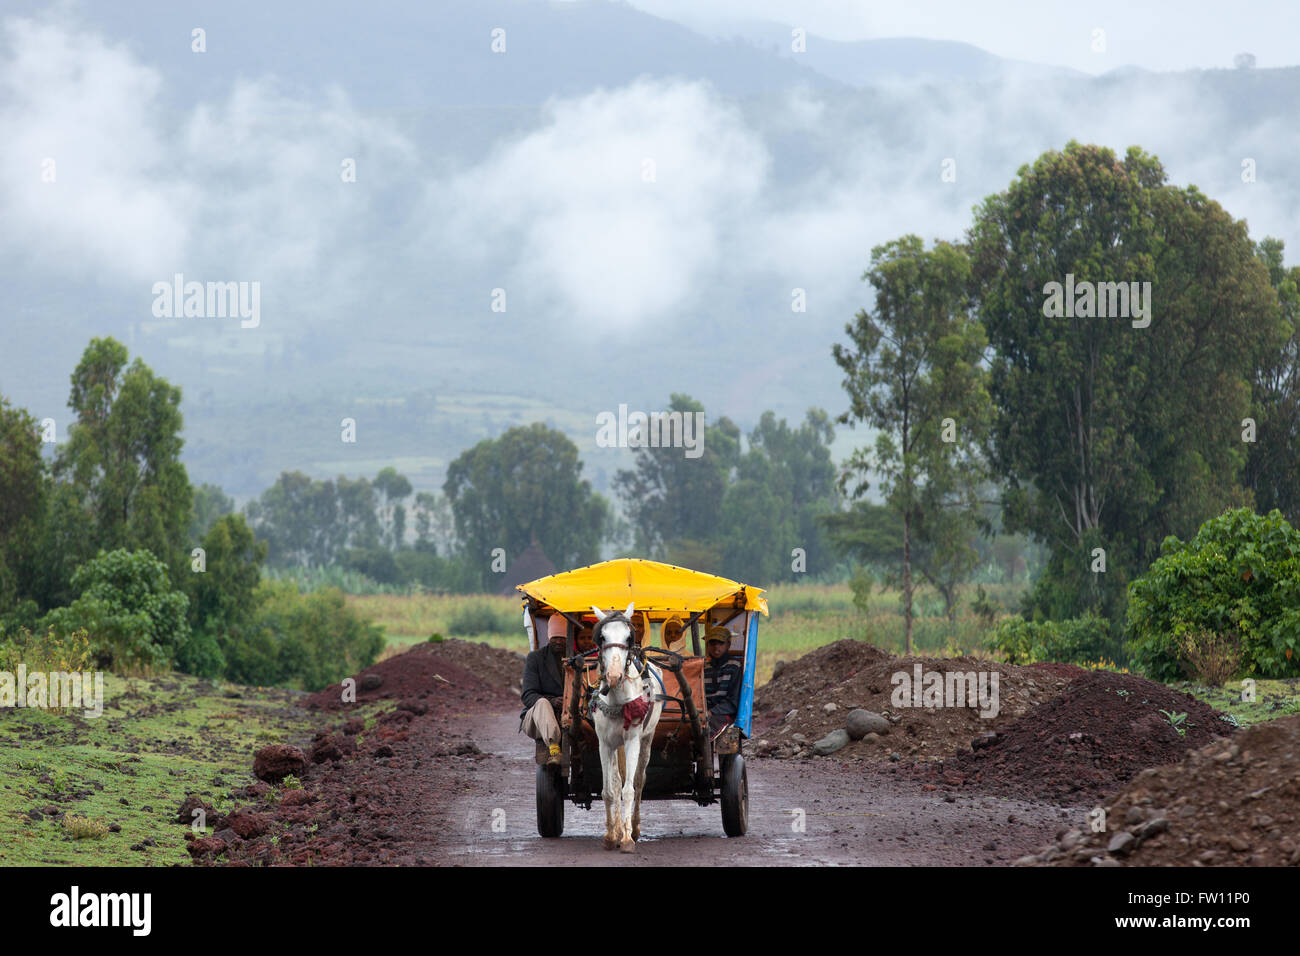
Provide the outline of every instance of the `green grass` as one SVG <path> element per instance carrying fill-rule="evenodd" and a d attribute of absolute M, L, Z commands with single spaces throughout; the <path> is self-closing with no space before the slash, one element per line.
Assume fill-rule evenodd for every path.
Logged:
<path fill-rule="evenodd" d="M 275 689 L 237 688 L 240 698 L 225 697 L 227 687 L 181 675 L 134 679 L 105 675 L 103 716 L 93 720 L 74 710 L 60 715 L 29 708 L 0 710 L 0 833 L 0 865 L 167 865 L 189 863 L 184 837 L 188 827 L 172 822 L 186 793 L 198 793 L 220 810 L 228 809 L 230 790 L 252 783 L 251 769 L 254 750 L 272 742 L 298 741 L 307 736 L 311 718 L 294 705 L 297 693 Z M 70 818 L 84 818 L 88 823 L 61 824 L 50 814 L 33 820 L 28 813 L 53 805 Z M 157 844 L 133 851 L 129 848 L 148 839 Z M 106 832 L 110 824 L 119 824 L 121 832 Z"/>
<path fill-rule="evenodd" d="M 347 595 L 348 605 L 368 619 L 384 628 L 388 644 L 385 657 L 428 639 L 434 632 L 451 637 L 451 623 L 459 616 L 474 608 L 489 606 L 496 612 L 503 628 L 508 620 L 511 626 L 508 630 L 459 635 L 460 639 L 474 640 L 522 653 L 527 653 L 528 643 L 522 620 L 522 608 L 519 598 L 496 595 L 381 595 Z"/>
<path fill-rule="evenodd" d="M 1223 687 L 1213 688 L 1187 682 L 1171 685 L 1176 689 L 1188 692 L 1201 701 L 1235 718 L 1239 726 L 1246 726 L 1300 713 L 1300 679 L 1293 678 L 1285 680 L 1256 680 L 1254 701 L 1243 701 L 1241 681 L 1232 681 Z"/>

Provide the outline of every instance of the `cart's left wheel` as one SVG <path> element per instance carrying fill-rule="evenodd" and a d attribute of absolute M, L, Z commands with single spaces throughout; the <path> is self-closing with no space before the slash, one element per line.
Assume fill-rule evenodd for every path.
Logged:
<path fill-rule="evenodd" d="M 562 836 L 564 821 L 564 805 L 566 786 L 558 767 L 551 766 L 538 766 L 536 780 L 537 826 L 539 834 L 547 839 Z"/>
<path fill-rule="evenodd" d="M 736 754 L 723 758 L 721 770 L 721 807 L 724 831 L 728 837 L 738 837 L 747 833 L 749 807 L 746 769 L 743 756 Z"/>

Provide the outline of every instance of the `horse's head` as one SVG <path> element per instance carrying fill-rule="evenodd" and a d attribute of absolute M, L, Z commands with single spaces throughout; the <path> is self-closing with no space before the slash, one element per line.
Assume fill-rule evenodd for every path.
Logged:
<path fill-rule="evenodd" d="M 627 663 L 632 650 L 632 630 L 631 619 L 635 604 L 629 604 L 625 612 L 614 610 L 607 613 L 594 606 L 592 608 L 598 618 L 593 636 L 599 649 L 600 672 L 610 689 L 619 686 L 627 674 Z"/>

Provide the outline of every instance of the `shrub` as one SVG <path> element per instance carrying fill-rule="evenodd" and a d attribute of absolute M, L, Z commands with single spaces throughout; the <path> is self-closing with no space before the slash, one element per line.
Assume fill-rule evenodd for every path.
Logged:
<path fill-rule="evenodd" d="M 1204 630 L 1194 630 L 1185 634 L 1180 645 L 1180 656 L 1188 676 L 1211 687 L 1220 687 L 1239 672 L 1242 659 L 1241 643 L 1237 635 L 1231 632 L 1220 634 Z"/>
<path fill-rule="evenodd" d="M 90 639 L 84 629 L 64 635 L 50 629 L 34 632 L 23 627 L 10 636 L 0 647 L 0 670 L 15 672 L 20 663 L 25 665 L 28 671 L 54 672 L 87 671 L 92 669 L 94 655 Z"/>
<path fill-rule="evenodd" d="M 1116 651 L 1105 619 L 1091 615 L 1059 621 L 1027 621 L 1017 615 L 1001 621 L 988 643 L 989 649 L 1001 652 L 1010 664 L 1023 664 L 1045 661 L 1080 664 L 1114 657 Z"/>
<path fill-rule="evenodd" d="M 79 596 L 68 607 L 53 609 L 41 622 L 63 636 L 85 629 L 101 665 L 118 668 L 165 668 L 173 663 L 177 650 L 185 646 L 191 636 L 187 619 L 188 598 L 172 588 L 165 565 L 148 550 L 120 550 L 102 552 L 73 572 L 72 583 Z"/>
<path fill-rule="evenodd" d="M 246 655 L 234 654 L 251 671 L 230 678 L 252 683 L 267 684 L 292 683 L 306 690 L 318 690 L 374 663 L 385 644 L 382 630 L 364 620 L 348 607 L 341 592 L 333 588 L 302 596 L 292 584 L 265 584 L 259 593 L 261 598 L 257 624 L 243 639 L 250 645 Z"/>
<path fill-rule="evenodd" d="M 63 819 L 62 826 L 74 839 L 97 838 L 104 836 L 109 832 L 109 827 L 102 822 L 83 816 L 66 815 Z"/>
<path fill-rule="evenodd" d="M 1300 533 L 1275 510 L 1263 517 L 1245 508 L 1231 510 L 1204 523 L 1189 543 L 1171 536 L 1162 544 L 1162 553 L 1143 576 L 1132 582 L 1126 629 L 1134 661 L 1151 677 L 1167 681 L 1180 677 L 1187 660 L 1186 640 L 1198 631 L 1218 635 L 1234 633 L 1240 641 L 1242 673 L 1263 677 L 1300 676 Z"/>
<path fill-rule="evenodd" d="M 977 592 L 977 597 L 970 602 L 970 607 L 985 628 L 992 628 L 997 617 L 1002 609 L 999 603 L 989 598 L 982 584 L 979 584 Z"/>
<path fill-rule="evenodd" d="M 516 628 L 515 617 L 487 603 L 467 603 L 456 609 L 448 625 L 448 633 L 454 636 L 462 636 L 482 634 L 504 634 L 513 633 Z"/>
<path fill-rule="evenodd" d="M 85 631 L 76 631 L 64 636 L 50 629 L 34 632 L 22 627 L 0 645 L 0 670 L 16 673 L 21 663 L 29 673 L 38 671 L 48 674 L 55 672 L 66 673 L 80 672 L 84 674 L 93 670 L 94 654 L 90 640 Z M 51 679 L 50 702 L 46 709 L 51 713 L 61 714 L 67 711 L 66 700 L 59 706 L 53 706 L 53 683 Z"/>

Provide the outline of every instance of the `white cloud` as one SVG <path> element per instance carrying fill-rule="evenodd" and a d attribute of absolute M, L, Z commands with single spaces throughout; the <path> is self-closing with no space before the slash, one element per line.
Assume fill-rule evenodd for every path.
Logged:
<path fill-rule="evenodd" d="M 0 64 L 0 126 L 6 147 L 0 154 L 0 203 L 7 211 L 1 239 L 11 253 L 33 258 L 56 270 L 93 273 L 106 268 L 127 277 L 143 280 L 155 277 L 170 251 L 187 243 L 190 225 L 182 210 L 194 199 L 191 190 L 171 172 L 175 157 L 151 117 L 162 81 L 159 75 L 97 37 L 12 18 L 4 23 L 4 49 Z M 43 161 L 53 159 L 55 182 L 42 182 Z"/>
<path fill-rule="evenodd" d="M 359 231 L 391 177 L 410 174 L 417 151 L 387 123 L 357 114 L 340 91 L 331 90 L 319 104 L 281 94 L 271 80 L 241 81 L 217 104 L 196 104 L 177 118 L 160 101 L 163 77 L 123 48 L 70 26 L 12 18 L 4 22 L 0 52 L 0 124 L 7 146 L 0 156 L 0 205 L 8 211 L 0 230 L 0 244 L 51 273 L 143 288 L 178 271 L 198 280 L 259 279 L 303 288 L 341 282 L 360 268 Z M 342 183 L 339 166 L 346 156 L 358 161 L 357 184 Z M 56 182 L 41 182 L 42 159 L 55 160 Z"/>
<path fill-rule="evenodd" d="M 762 142 L 726 104 L 700 83 L 640 81 L 624 88 L 548 104 L 543 127 L 503 147 L 482 164 L 439 188 L 454 204 L 452 227 L 443 234 L 461 247 L 469 238 L 479 253 L 505 259 L 522 283 L 539 285 L 581 319 L 624 329 L 678 307 L 725 252 L 724 241 L 752 211 L 767 176 L 769 158 Z"/>

